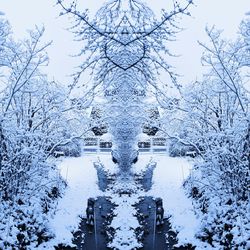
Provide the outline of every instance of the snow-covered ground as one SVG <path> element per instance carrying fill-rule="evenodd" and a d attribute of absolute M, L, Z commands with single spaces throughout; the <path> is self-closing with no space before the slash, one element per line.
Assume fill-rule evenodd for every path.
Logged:
<path fill-rule="evenodd" d="M 196 246 L 196 250 L 209 249 L 213 249 L 194 237 L 198 231 L 200 226 L 199 218 L 195 215 L 191 200 L 186 195 L 182 185 L 184 181 L 188 176 L 192 168 L 192 162 L 184 158 L 174 158 L 164 154 L 155 154 L 143 153 L 145 154 L 140 154 L 138 162 L 133 167 L 135 172 L 139 172 L 145 168 L 145 167 L 150 161 L 157 162 L 157 165 L 154 171 L 153 178 L 153 184 L 152 188 L 149 192 L 145 193 L 150 196 L 162 198 L 165 212 L 165 216 L 171 216 L 170 221 L 174 229 L 179 232 L 177 236 L 179 245 L 187 243 L 191 243 Z"/>
<path fill-rule="evenodd" d="M 92 162 L 101 161 L 107 170 L 113 173 L 117 171 L 116 165 L 112 162 L 110 153 L 101 153 L 99 154 L 87 154 L 78 158 L 70 158 L 62 159 L 58 166 L 61 173 L 68 185 L 62 198 L 59 200 L 57 210 L 55 215 L 51 216 L 50 222 L 51 230 L 55 233 L 55 238 L 42 246 L 38 249 L 54 249 L 53 245 L 60 243 L 71 245 L 72 236 L 71 232 L 77 229 L 80 221 L 80 216 L 85 216 L 85 212 L 88 198 L 104 195 L 99 189 L 97 183 L 97 174 Z M 178 236 L 179 244 L 192 243 L 197 246 L 196 250 L 209 249 L 208 245 L 203 244 L 194 237 L 200 226 L 199 220 L 194 212 L 191 200 L 186 195 L 182 186 L 183 182 L 190 172 L 192 165 L 187 159 L 181 158 L 173 158 L 163 154 L 157 154 L 141 153 L 138 162 L 133 166 L 134 172 L 139 172 L 144 169 L 150 161 L 156 161 L 157 165 L 154 171 L 153 180 L 153 185 L 152 189 L 144 194 L 148 196 L 158 197 L 162 197 L 166 216 L 171 216 L 170 221 L 174 229 L 178 231 Z M 113 223 L 117 223 L 116 219 Z"/>
<path fill-rule="evenodd" d="M 132 205 L 135 205 L 139 200 L 138 195 L 134 194 L 130 195 L 124 195 L 120 196 L 117 194 L 113 196 L 111 201 L 118 206 L 114 209 L 115 218 L 114 217 L 110 226 L 115 229 L 115 233 L 113 241 L 107 246 L 117 249 L 126 250 L 136 249 L 137 248 L 142 247 L 142 244 L 137 241 L 136 236 L 134 230 L 140 226 L 138 221 L 136 217 L 136 208 Z"/>
<path fill-rule="evenodd" d="M 64 158 L 58 165 L 62 177 L 67 181 L 67 185 L 64 196 L 58 201 L 58 206 L 55 215 L 51 215 L 50 222 L 51 231 L 55 234 L 55 238 L 40 246 L 39 249 L 54 249 L 54 245 L 61 243 L 68 245 L 72 245 L 72 238 L 73 236 L 71 232 L 77 229 L 80 222 L 80 216 L 86 216 L 87 199 L 91 197 L 95 197 L 104 194 L 99 189 L 97 183 L 97 174 L 95 169 L 93 163 L 99 161 L 108 163 L 109 170 L 112 172 L 116 171 L 116 165 L 112 162 L 110 154 L 88 154 L 77 158 Z"/>

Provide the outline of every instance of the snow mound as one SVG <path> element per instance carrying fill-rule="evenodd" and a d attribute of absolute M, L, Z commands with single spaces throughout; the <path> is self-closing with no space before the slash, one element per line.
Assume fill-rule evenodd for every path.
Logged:
<path fill-rule="evenodd" d="M 108 247 L 111 247 L 115 249 L 123 250 L 127 250 L 136 249 L 142 247 L 142 244 L 138 242 L 135 233 L 135 229 L 140 227 L 139 223 L 136 217 L 136 209 L 133 205 L 139 201 L 138 196 L 136 195 L 124 195 L 120 196 L 116 194 L 112 198 L 111 202 L 118 205 L 114 210 L 115 217 L 114 217 L 110 226 L 115 229 L 115 233 L 114 238 L 112 242 L 108 244 Z"/>

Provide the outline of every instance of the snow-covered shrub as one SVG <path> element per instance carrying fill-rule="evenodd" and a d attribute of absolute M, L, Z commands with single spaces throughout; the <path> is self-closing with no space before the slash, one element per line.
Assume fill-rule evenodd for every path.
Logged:
<path fill-rule="evenodd" d="M 42 164 L 40 167 L 42 168 L 38 176 L 33 172 L 33 181 L 29 180 L 29 183 L 22 183 L 22 188 L 12 199 L 8 199 L 1 197 L 1 201 L 0 208 L 1 212 L 0 235 L 0 247 L 3 249 L 34 249 L 43 242 L 48 240 L 53 237 L 48 226 L 48 221 L 47 214 L 55 210 L 57 198 L 62 194 L 65 184 L 55 169 L 54 165 L 48 164 Z M 36 168 L 39 166 L 35 166 L 32 171 L 38 171 Z"/>
<path fill-rule="evenodd" d="M 73 157 L 80 157 L 82 149 L 80 143 L 76 141 L 70 141 L 72 142 L 67 142 L 67 143 L 63 145 L 59 145 L 55 147 L 53 151 L 53 155 L 56 157 L 62 156 Z"/>
<path fill-rule="evenodd" d="M 184 144 L 180 141 L 177 140 L 179 139 L 172 139 L 169 144 L 168 153 L 169 151 L 169 156 L 173 157 L 188 156 L 195 157 L 197 155 L 197 151 L 196 150 L 193 146 Z"/>
<path fill-rule="evenodd" d="M 249 199 L 245 197 L 242 199 L 237 200 L 233 193 L 230 194 L 226 193 L 223 187 L 219 188 L 216 182 L 220 182 L 218 179 L 214 179 L 213 186 L 207 182 L 207 178 L 199 176 L 194 176 L 185 182 L 185 186 L 188 191 L 190 196 L 195 202 L 193 203 L 196 211 L 200 211 L 200 215 L 202 222 L 202 226 L 201 230 L 197 235 L 197 237 L 213 246 L 217 249 L 247 249 L 247 244 L 249 232 L 249 220 L 247 212 L 248 210 Z M 246 191 L 246 187 L 242 189 Z"/>

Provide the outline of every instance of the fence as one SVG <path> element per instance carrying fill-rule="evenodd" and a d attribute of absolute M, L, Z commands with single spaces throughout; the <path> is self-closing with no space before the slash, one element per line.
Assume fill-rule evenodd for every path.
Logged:
<path fill-rule="evenodd" d="M 166 152 L 168 151 L 167 147 L 166 138 L 158 137 L 152 137 L 148 140 L 140 141 L 138 143 L 139 152 L 144 152 L 155 153 Z M 91 152 L 95 153 L 106 152 L 111 152 L 112 150 L 112 142 L 103 140 L 99 137 L 90 137 L 84 139 L 84 152 Z"/>

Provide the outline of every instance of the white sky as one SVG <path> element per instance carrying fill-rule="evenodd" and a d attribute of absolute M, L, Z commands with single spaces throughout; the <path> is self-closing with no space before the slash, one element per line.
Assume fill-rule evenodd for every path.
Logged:
<path fill-rule="evenodd" d="M 70 54 L 76 54 L 81 44 L 73 42 L 73 36 L 65 29 L 68 27 L 69 21 L 62 17 L 58 18 L 60 10 L 58 7 L 54 7 L 55 0 L 0 0 L 0 11 L 4 12 L 6 17 L 12 26 L 15 36 L 21 38 L 25 36 L 27 29 L 31 29 L 36 25 L 40 26 L 44 23 L 46 30 L 45 41 L 53 40 L 53 44 L 48 51 L 50 58 L 50 65 L 48 69 L 49 76 L 63 83 L 67 83 L 71 80 L 65 76 L 73 72 L 73 67 L 78 65 L 79 59 L 69 57 Z M 183 75 L 182 81 L 187 82 L 195 80 L 201 76 L 202 72 L 200 64 L 200 59 L 202 51 L 198 45 L 196 40 L 205 41 L 206 39 L 204 29 L 206 25 L 211 25 L 215 24 L 217 28 L 224 29 L 224 34 L 226 38 L 235 37 L 240 21 L 244 18 L 244 14 L 250 11 L 250 0 L 195 0 L 197 7 L 192 7 L 190 10 L 193 17 L 184 19 L 181 24 L 185 29 L 182 33 L 178 35 L 178 41 L 172 44 L 173 53 L 183 55 L 174 61 L 177 72 Z M 94 12 L 103 2 L 103 0 L 79 0 L 85 6 Z M 150 7 L 157 12 L 164 7 L 164 0 L 147 0 Z"/>

